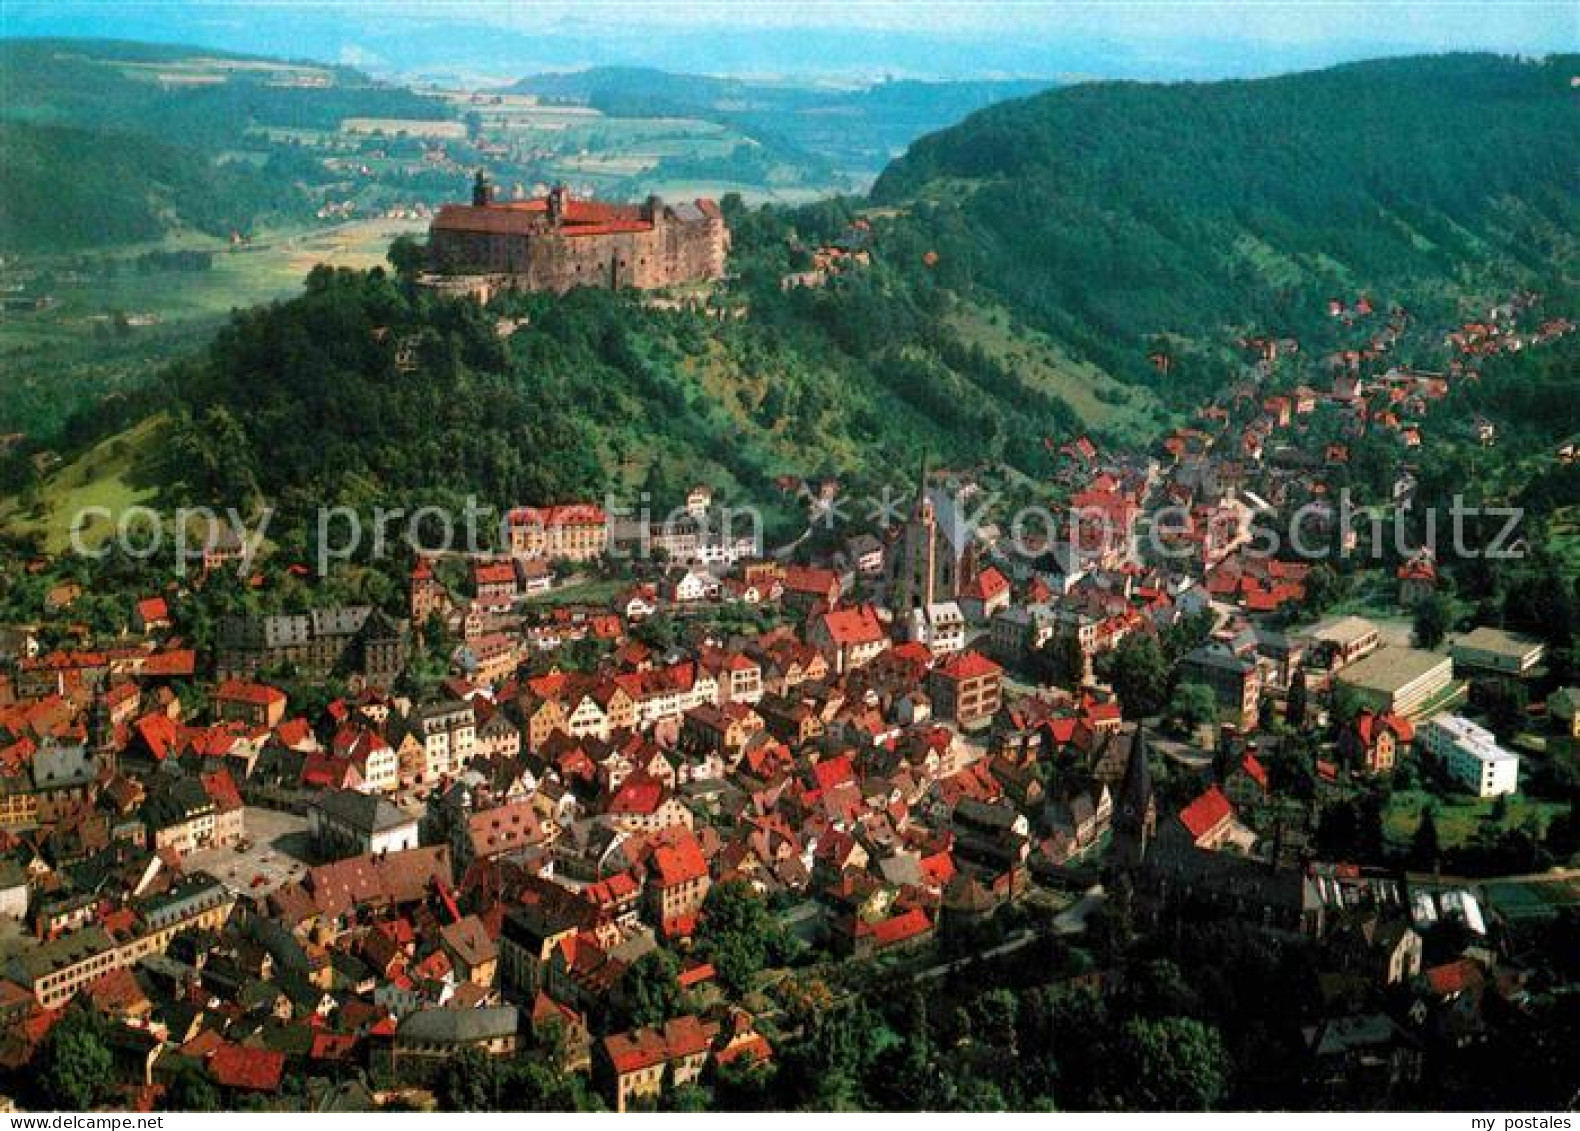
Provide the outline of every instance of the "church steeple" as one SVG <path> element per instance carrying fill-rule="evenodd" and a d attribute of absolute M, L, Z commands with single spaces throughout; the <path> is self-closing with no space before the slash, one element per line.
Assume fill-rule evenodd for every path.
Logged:
<path fill-rule="evenodd" d="M 920 461 L 917 488 L 917 499 L 914 514 L 917 519 L 926 522 L 933 522 L 935 517 L 933 506 L 928 494 L 928 484 L 929 472 L 927 451 L 924 447 Z"/>
<path fill-rule="evenodd" d="M 91 749 L 98 751 L 107 748 L 113 741 L 106 694 L 102 680 L 94 689 L 86 714 L 85 723 L 86 738 Z"/>
<path fill-rule="evenodd" d="M 897 617 L 909 617 L 911 613 L 924 609 L 937 600 L 937 520 L 933 505 L 928 495 L 928 459 L 924 448 L 918 472 L 917 497 L 911 516 L 905 523 L 893 562 L 891 605 Z"/>
<path fill-rule="evenodd" d="M 1130 753 L 1120 785 L 1114 820 L 1114 862 L 1120 869 L 1133 869 L 1143 862 L 1156 828 L 1156 805 L 1150 773 L 1150 756 L 1144 728 L 1138 725 L 1132 740 Z"/>

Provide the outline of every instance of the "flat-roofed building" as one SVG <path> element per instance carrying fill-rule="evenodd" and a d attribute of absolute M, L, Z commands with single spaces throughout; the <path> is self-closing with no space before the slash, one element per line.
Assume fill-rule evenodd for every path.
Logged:
<path fill-rule="evenodd" d="M 1540 663 L 1544 653 L 1544 644 L 1539 640 L 1483 625 L 1457 638 L 1450 649 L 1456 669 L 1460 674 L 1501 674 L 1519 677 L 1528 674 Z"/>
<path fill-rule="evenodd" d="M 1453 683 L 1453 666 L 1449 657 L 1416 649 L 1386 645 L 1376 652 L 1344 668 L 1336 677 L 1338 683 L 1352 690 L 1371 709 L 1415 718 L 1436 701 L 1448 693 Z"/>
<path fill-rule="evenodd" d="M 1518 785 L 1519 757 L 1499 744 L 1491 732 L 1462 716 L 1444 714 L 1425 722 L 1418 732 L 1421 745 L 1442 764 L 1446 773 L 1479 797 L 1489 797 L 1516 792 Z"/>
<path fill-rule="evenodd" d="M 1305 633 L 1315 648 L 1325 649 L 1331 657 L 1331 669 L 1337 670 L 1364 658 L 1376 650 L 1382 641 L 1378 626 L 1359 616 L 1329 617 L 1320 621 Z"/>

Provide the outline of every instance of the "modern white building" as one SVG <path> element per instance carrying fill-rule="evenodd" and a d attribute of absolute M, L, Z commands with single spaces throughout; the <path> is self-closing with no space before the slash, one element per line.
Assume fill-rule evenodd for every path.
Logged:
<path fill-rule="evenodd" d="M 1544 645 L 1540 640 L 1493 628 L 1481 626 L 1461 636 L 1452 643 L 1451 652 L 1456 669 L 1463 669 L 1471 673 L 1492 673 L 1516 676 L 1528 675 L 1541 661 L 1544 654 Z"/>
<path fill-rule="evenodd" d="M 1417 730 L 1417 741 L 1434 757 L 1439 760 L 1449 775 L 1479 797 L 1488 797 L 1516 792 L 1518 785 L 1519 757 L 1499 745 L 1491 732 L 1460 715 L 1439 715 L 1429 720 Z"/>

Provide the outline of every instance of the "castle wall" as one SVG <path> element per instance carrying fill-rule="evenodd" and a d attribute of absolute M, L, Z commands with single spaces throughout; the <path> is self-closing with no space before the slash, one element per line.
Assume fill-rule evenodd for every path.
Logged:
<path fill-rule="evenodd" d="M 492 233 L 434 226 L 430 234 L 430 257 L 434 269 L 442 274 L 493 274 L 510 276 L 511 284 L 526 290 L 563 292 L 578 286 L 655 288 L 720 278 L 724 273 L 728 234 L 722 219 L 678 220 L 660 208 L 648 230 L 578 235 L 545 224 L 528 231 Z"/>

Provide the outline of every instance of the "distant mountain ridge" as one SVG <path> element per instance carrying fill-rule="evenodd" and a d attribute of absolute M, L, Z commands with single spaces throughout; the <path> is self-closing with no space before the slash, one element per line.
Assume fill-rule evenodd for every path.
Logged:
<path fill-rule="evenodd" d="M 615 117 L 661 114 L 704 118 L 737 126 L 764 138 L 844 165 L 868 168 L 874 173 L 915 139 L 998 102 L 1034 94 L 1053 85 L 1052 80 L 894 81 L 850 88 L 759 82 L 727 77 L 676 73 L 647 67 L 599 67 L 573 72 L 540 74 L 524 78 L 507 89 L 513 92 L 587 105 Z"/>

